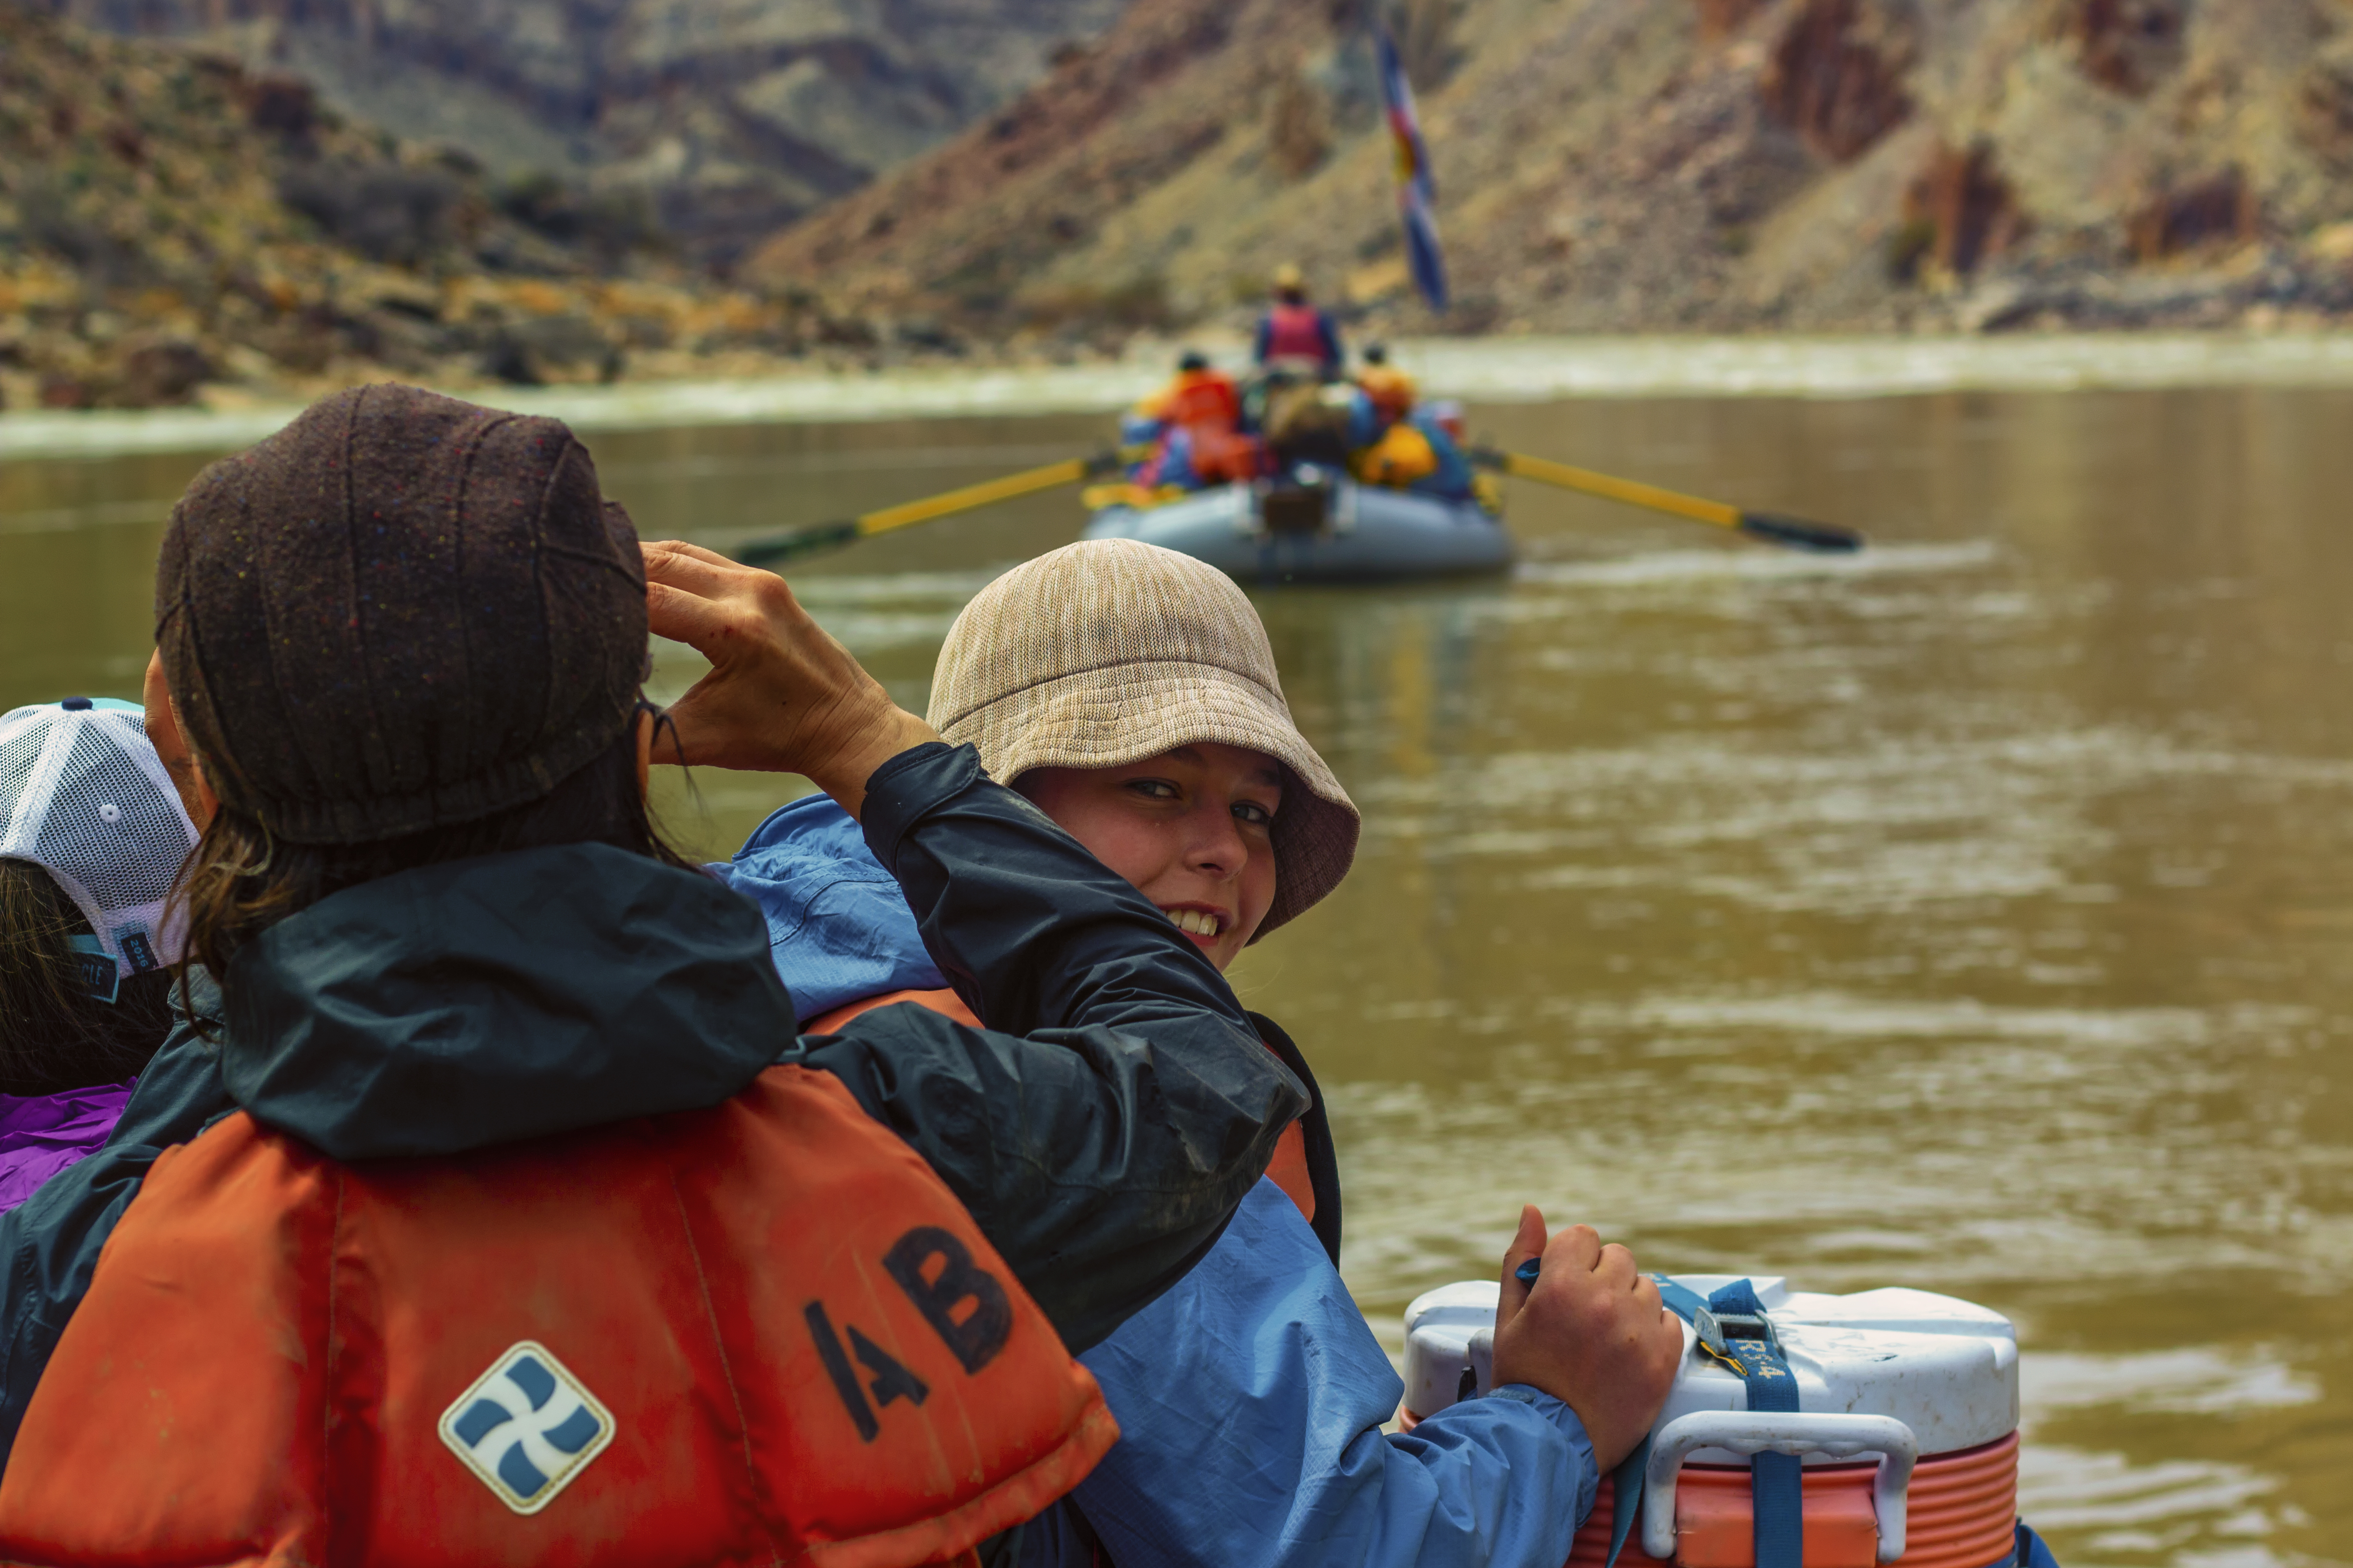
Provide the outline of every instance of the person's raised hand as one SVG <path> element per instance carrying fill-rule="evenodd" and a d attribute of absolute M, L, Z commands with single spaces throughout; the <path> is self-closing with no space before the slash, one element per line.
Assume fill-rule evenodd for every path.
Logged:
<path fill-rule="evenodd" d="M 1663 1309 L 1656 1285 L 1638 1272 L 1630 1251 L 1615 1244 L 1604 1247 L 1595 1230 L 1579 1224 L 1548 1238 L 1542 1214 L 1528 1205 L 1504 1263 L 1493 1352 L 1493 1383 L 1526 1384 L 1560 1399 L 1577 1412 L 1605 1474 L 1632 1451 L 1653 1424 L 1672 1387 L 1685 1348 L 1680 1322 Z M 1542 1259 L 1538 1281 L 1531 1288 L 1515 1278 L 1519 1266 L 1533 1256 Z"/>
<path fill-rule="evenodd" d="M 689 644 L 712 662 L 712 669 L 668 710 L 671 724 L 656 742 L 652 760 L 733 769 L 803 773 L 856 816 L 861 808 L 866 781 L 881 763 L 913 745 L 940 738 L 924 721 L 899 708 L 851 655 L 808 616 L 782 579 L 694 545 L 674 541 L 643 544 L 650 627 L 655 635 Z"/>

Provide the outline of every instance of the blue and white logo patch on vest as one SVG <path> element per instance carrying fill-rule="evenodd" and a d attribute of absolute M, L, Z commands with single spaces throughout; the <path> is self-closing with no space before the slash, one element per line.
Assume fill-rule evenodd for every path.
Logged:
<path fill-rule="evenodd" d="M 610 1414 L 546 1348 L 526 1340 L 512 1346 L 444 1413 L 438 1426 L 443 1441 L 512 1510 L 523 1515 L 540 1511 L 579 1474 L 614 1437 L 615 1423 Z"/>

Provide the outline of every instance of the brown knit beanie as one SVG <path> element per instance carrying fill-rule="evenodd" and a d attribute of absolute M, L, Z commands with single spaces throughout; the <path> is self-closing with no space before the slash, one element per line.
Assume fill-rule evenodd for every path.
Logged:
<path fill-rule="evenodd" d="M 602 500 L 591 458 L 560 421 L 500 412 L 403 385 L 376 385 L 339 393 L 315 405 L 277 435 L 203 471 L 175 505 L 162 549 L 156 584 L 157 637 L 174 703 L 222 802 L 292 843 L 355 845 L 477 819 L 541 797 L 616 742 L 631 717 L 649 648 L 643 569 L 633 528 L 620 508 Z"/>

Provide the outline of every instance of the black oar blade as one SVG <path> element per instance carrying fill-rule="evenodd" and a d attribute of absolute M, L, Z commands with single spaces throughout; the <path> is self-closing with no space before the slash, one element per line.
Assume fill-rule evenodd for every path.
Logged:
<path fill-rule="evenodd" d="M 740 564 L 761 566 L 823 552 L 847 545 L 860 536 L 856 520 L 843 520 L 746 542 L 731 553 Z"/>
<path fill-rule="evenodd" d="M 1765 541 L 1810 552 L 1843 553 L 1859 552 L 1863 546 L 1864 537 L 1856 531 L 1779 514 L 1743 511 L 1737 526 L 1739 531 Z"/>

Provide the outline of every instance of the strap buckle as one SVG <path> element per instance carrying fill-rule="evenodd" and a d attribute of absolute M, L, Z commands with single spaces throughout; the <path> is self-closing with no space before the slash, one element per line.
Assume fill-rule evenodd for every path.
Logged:
<path fill-rule="evenodd" d="M 1730 1345 L 1733 1341 L 1760 1342 L 1767 1349 L 1768 1361 L 1784 1360 L 1778 1331 L 1768 1315 L 1720 1313 L 1702 1306 L 1694 1312 L 1694 1325 L 1702 1348 L 1713 1357 L 1744 1376 L 1749 1370 Z"/>

